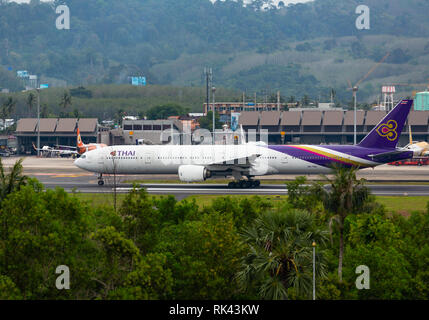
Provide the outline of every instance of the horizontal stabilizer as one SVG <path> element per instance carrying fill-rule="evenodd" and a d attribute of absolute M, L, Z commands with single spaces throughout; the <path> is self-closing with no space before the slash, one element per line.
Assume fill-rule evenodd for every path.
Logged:
<path fill-rule="evenodd" d="M 403 155 L 403 159 L 411 158 L 413 157 L 413 153 L 412 151 L 394 150 L 396 151 L 387 152 L 374 155 L 369 155 L 369 157 L 378 162 L 388 162 L 395 161 L 397 160 L 399 155 Z"/>

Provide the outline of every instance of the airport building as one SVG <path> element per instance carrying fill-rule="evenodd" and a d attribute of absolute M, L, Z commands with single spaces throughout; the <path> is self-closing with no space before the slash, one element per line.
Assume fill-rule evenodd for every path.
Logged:
<path fill-rule="evenodd" d="M 238 124 L 243 126 L 243 130 L 248 134 L 248 139 L 257 140 L 261 139 L 271 144 L 353 144 L 354 132 L 354 112 L 341 110 L 308 108 L 291 111 L 243 111 L 239 112 Z M 109 129 L 99 125 L 97 119 L 40 119 L 40 127 L 41 147 L 46 146 L 65 145 L 76 146 L 76 131 L 79 126 L 84 143 L 91 143 L 97 142 L 109 145 L 162 144 L 173 142 L 175 144 L 189 144 L 194 143 L 192 134 L 198 127 L 191 116 L 183 119 L 172 118 L 167 120 L 123 120 L 121 128 Z M 5 136 L 3 140 L 4 145 L 17 144 L 19 153 L 24 154 L 35 153 L 31 143 L 37 144 L 37 119 L 19 119 L 15 133 L 16 141 L 9 139 L 8 143 Z M 411 111 L 399 142 L 402 147 L 409 143 L 409 126 L 410 124 L 414 141 L 429 141 L 429 111 Z M 357 140 L 359 141 L 374 128 L 388 111 L 367 111 L 357 110 Z M 241 135 L 239 130 L 234 132 L 228 128 L 216 132 L 216 144 L 229 144 L 241 142 Z M 197 137 L 200 141 L 205 138 Z M 268 135 L 264 138 L 261 134 Z"/>
<path fill-rule="evenodd" d="M 282 111 L 241 112 L 239 119 L 239 123 L 247 133 L 252 130 L 257 132 L 257 138 L 264 129 L 268 134 L 268 143 L 273 144 L 353 144 L 354 136 L 354 111 L 328 111 L 310 110 L 292 111 Z M 425 141 L 429 141 L 429 111 L 411 111 L 409 115 L 407 123 L 403 130 L 400 145 L 405 146 L 409 141 L 409 132 L 408 125 L 410 125 L 414 140 Z M 374 128 L 387 113 L 386 111 L 366 111 L 358 110 L 356 123 L 357 125 L 357 140 L 359 141 Z"/>
<path fill-rule="evenodd" d="M 101 132 L 99 136 L 99 142 L 109 145 L 124 145 L 147 144 L 162 144 L 167 142 L 169 138 L 163 132 L 168 131 L 183 132 L 183 125 L 181 121 L 174 119 L 168 120 L 123 120 L 122 127 L 108 131 Z M 179 140 L 176 144 L 180 144 Z"/>
<path fill-rule="evenodd" d="M 416 93 L 414 104 L 414 110 L 429 110 L 429 92 L 427 91 L 423 92 Z"/>
<path fill-rule="evenodd" d="M 77 132 L 77 128 L 79 128 L 84 143 L 93 143 L 97 142 L 100 129 L 98 124 L 98 120 L 94 118 L 84 118 L 80 119 L 72 118 L 42 118 L 40 121 L 40 147 L 47 146 L 63 145 L 64 146 L 76 146 Z M 37 145 L 37 137 L 38 133 L 37 122 L 37 118 L 26 118 L 18 120 L 15 135 L 18 141 L 18 153 L 23 154 L 34 154 L 35 151 L 32 144 Z"/>

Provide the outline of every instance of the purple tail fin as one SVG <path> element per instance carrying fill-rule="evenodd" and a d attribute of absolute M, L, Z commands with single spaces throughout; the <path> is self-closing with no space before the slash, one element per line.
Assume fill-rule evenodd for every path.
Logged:
<path fill-rule="evenodd" d="M 397 106 L 382 119 L 379 123 L 358 145 L 362 147 L 371 148 L 395 149 L 400 137 L 407 118 L 413 104 L 413 100 L 402 100 Z"/>

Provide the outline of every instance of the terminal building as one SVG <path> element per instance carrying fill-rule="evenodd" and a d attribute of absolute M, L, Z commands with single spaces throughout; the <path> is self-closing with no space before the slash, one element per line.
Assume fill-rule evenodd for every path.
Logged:
<path fill-rule="evenodd" d="M 175 119 L 170 120 L 123 120 L 122 127 L 108 131 L 101 132 L 99 142 L 109 145 L 124 145 L 147 144 L 162 144 L 170 141 L 168 135 L 162 133 L 167 131 L 182 132 L 184 128 L 182 122 Z M 180 144 L 180 140 L 175 143 Z M 177 138 L 181 138 L 179 134 Z"/>
<path fill-rule="evenodd" d="M 292 111 L 265 110 L 261 111 L 243 111 L 239 112 L 238 124 L 242 126 L 248 140 L 262 140 L 272 144 L 353 144 L 354 136 L 354 111 L 312 109 L 299 109 Z M 193 134 L 198 127 L 191 118 L 179 119 L 174 118 L 166 120 L 123 120 L 121 128 L 109 129 L 98 124 L 98 120 L 93 118 L 81 119 L 40 119 L 40 127 L 41 147 L 59 145 L 76 146 L 76 129 L 80 129 L 84 143 L 102 143 L 109 145 L 164 144 L 168 143 L 179 144 L 194 144 L 202 141 L 206 137 L 194 137 Z M 37 144 L 37 118 L 19 119 L 15 133 L 16 141 L 8 137 L 3 138 L 3 145 L 15 143 L 20 154 L 34 154 L 33 144 Z M 409 143 L 409 126 L 411 128 L 414 141 L 429 141 L 429 111 L 418 111 L 412 110 L 409 115 L 406 125 L 403 130 L 399 145 L 404 146 Z M 357 138 L 358 142 L 373 129 L 387 113 L 387 111 L 367 111 L 357 110 Z M 240 130 L 234 132 L 228 128 L 216 132 L 216 144 L 225 144 L 242 143 Z"/>
<path fill-rule="evenodd" d="M 252 130 L 257 132 L 257 138 L 262 131 L 268 132 L 268 143 L 274 144 L 353 144 L 354 136 L 354 111 L 333 111 L 307 110 L 305 111 L 283 111 L 241 112 L 239 122 L 247 133 Z M 409 143 L 409 129 L 408 125 L 410 125 L 414 141 L 429 141 L 429 111 L 411 111 L 409 115 L 407 123 L 403 130 L 399 145 L 404 146 Z M 365 111 L 359 110 L 356 117 L 357 133 L 357 141 L 359 141 L 373 129 L 387 113 L 386 111 Z"/>
<path fill-rule="evenodd" d="M 84 118 L 80 119 L 72 118 L 40 118 L 40 147 L 61 145 L 66 146 L 76 146 L 77 136 L 77 127 L 80 130 L 82 138 L 85 143 L 93 143 L 97 142 L 100 128 L 98 124 L 98 120 L 94 118 Z M 37 139 L 38 131 L 36 118 L 24 118 L 19 120 L 18 119 L 17 128 L 15 133 L 18 143 L 18 148 L 17 152 L 20 154 L 33 154 L 36 152 L 31 144 L 37 145 Z"/>

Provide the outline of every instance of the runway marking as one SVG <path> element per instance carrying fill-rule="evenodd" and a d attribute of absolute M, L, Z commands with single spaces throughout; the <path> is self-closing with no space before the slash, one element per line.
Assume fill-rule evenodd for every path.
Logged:
<path fill-rule="evenodd" d="M 44 176 L 61 177 L 78 177 L 93 176 L 93 174 L 68 174 L 50 173 L 32 173 L 28 175 L 37 176 Z"/>
<path fill-rule="evenodd" d="M 215 192 L 220 193 L 226 190 L 230 193 L 250 193 L 254 194 L 273 193 L 273 192 L 278 193 L 287 194 L 288 192 L 287 190 L 277 189 L 226 189 L 228 188 L 222 189 L 212 189 L 178 188 L 147 188 L 146 191 L 149 192 L 166 192 L 179 193 L 185 192 L 196 193 L 196 192 L 200 193 L 202 192 L 211 193 Z M 123 192 L 130 192 L 133 188 L 116 188 L 116 191 Z M 114 191 L 114 188 L 111 189 Z"/>

